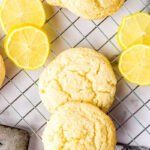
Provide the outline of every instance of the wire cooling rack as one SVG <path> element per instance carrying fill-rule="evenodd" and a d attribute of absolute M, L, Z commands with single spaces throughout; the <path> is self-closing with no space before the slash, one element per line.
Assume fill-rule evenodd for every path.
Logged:
<path fill-rule="evenodd" d="M 117 67 L 118 58 L 122 50 L 119 46 L 116 40 L 116 34 L 120 23 L 123 16 L 129 15 L 138 12 L 145 12 L 150 13 L 150 0 L 127 0 L 119 11 L 112 16 L 95 21 L 87 21 L 74 15 L 66 9 L 55 7 L 50 7 L 44 0 L 43 3 L 47 16 L 47 20 L 43 28 L 47 31 L 47 33 L 51 40 L 51 53 L 47 63 L 48 63 L 57 55 L 62 51 L 71 47 L 90 47 L 107 56 L 111 62 L 113 66 L 118 80 L 116 96 L 115 97 L 115 101 L 108 113 L 114 121 L 117 132 L 117 138 L 118 142 L 122 142 L 128 145 L 135 145 L 139 146 L 141 145 L 150 147 L 150 86 L 143 87 L 134 85 L 129 83 L 120 76 Z M 22 70 L 16 67 L 7 57 L 4 52 L 3 44 L 6 37 L 0 28 L 0 52 L 3 56 L 7 71 L 6 79 L 0 91 L 0 123 L 11 126 L 22 128 L 28 130 L 31 135 L 29 150 L 43 150 L 43 145 L 41 140 L 41 136 L 46 124 L 46 120 L 48 120 L 50 115 L 46 110 L 41 102 L 38 92 L 38 78 L 44 67 L 35 71 Z M 116 149 L 120 149 L 117 146 Z"/>

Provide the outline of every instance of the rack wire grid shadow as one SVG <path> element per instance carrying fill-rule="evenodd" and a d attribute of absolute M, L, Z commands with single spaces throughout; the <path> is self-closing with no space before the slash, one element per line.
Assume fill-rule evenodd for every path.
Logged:
<path fill-rule="evenodd" d="M 112 64 L 118 80 L 116 96 L 115 97 L 115 101 L 108 114 L 113 120 L 115 124 L 117 132 L 117 138 L 118 142 L 122 142 L 128 145 L 145 146 L 150 147 L 150 86 L 143 87 L 134 85 L 126 81 L 119 73 L 117 65 L 119 56 L 122 51 L 116 40 L 116 35 L 123 16 L 127 16 L 136 12 L 145 12 L 150 13 L 150 0 L 126 0 L 122 8 L 113 15 L 96 21 L 87 21 L 74 15 L 66 9 L 57 7 L 51 7 L 44 1 L 42 1 L 47 15 L 47 19 L 43 28 L 45 29 L 51 41 L 51 52 L 46 65 L 38 70 L 33 71 L 23 70 L 15 66 L 7 57 L 4 51 L 3 45 L 6 36 L 0 28 L 0 52 L 4 59 L 7 71 L 5 82 L 0 90 L 0 124 L 8 125 L 25 129 L 29 131 L 31 136 L 29 150 L 43 150 L 43 145 L 41 139 L 42 133 L 46 125 L 46 122 L 49 118 L 50 114 L 46 110 L 41 101 L 38 92 L 38 79 L 43 69 L 49 62 L 63 50 L 74 47 L 90 47 L 103 54 L 108 57 Z M 117 146 L 116 149 L 120 149 Z"/>

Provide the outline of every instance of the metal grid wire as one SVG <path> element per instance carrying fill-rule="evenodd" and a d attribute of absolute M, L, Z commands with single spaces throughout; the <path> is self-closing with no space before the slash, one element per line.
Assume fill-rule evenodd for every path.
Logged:
<path fill-rule="evenodd" d="M 113 57 L 109 58 L 113 66 L 118 79 L 118 85 L 121 84 L 128 90 L 123 97 L 116 94 L 115 99 L 116 100 L 114 104 L 111 108 L 108 113 L 114 121 L 116 128 L 117 132 L 121 132 L 121 135 L 127 136 L 128 140 L 126 141 L 121 141 L 129 145 L 132 144 L 139 146 L 141 145 L 137 139 L 145 132 L 148 136 L 146 137 L 150 139 L 150 121 L 146 124 L 141 121 L 137 115 L 144 107 L 150 115 L 150 90 L 147 91 L 149 98 L 143 100 L 138 92 L 141 87 L 132 85 L 122 78 L 118 72 L 116 65 L 121 51 L 114 39 L 116 39 L 116 35 L 117 31 L 116 31 L 110 36 L 104 31 L 102 26 L 108 20 L 112 22 L 115 26 L 119 27 L 119 23 L 115 20 L 115 15 L 102 19 L 98 22 L 94 21 L 89 21 L 92 26 L 91 30 L 86 34 L 82 32 L 77 23 L 81 18 L 77 17 L 73 19 L 69 17 L 65 9 L 55 7 L 55 12 L 49 15 L 45 24 L 45 28 L 49 27 L 55 33 L 55 37 L 51 42 L 52 47 L 50 56 L 49 61 L 60 53 L 55 50 L 57 46 L 58 41 L 63 43 L 67 48 L 80 46 L 84 45 L 83 42 L 87 42 L 86 46 L 90 47 L 96 50 L 105 54 L 105 51 L 103 50 L 107 44 L 116 51 Z M 20 127 L 25 128 L 29 130 L 31 134 L 31 138 L 33 137 L 32 147 L 35 144 L 40 143 L 39 145 L 31 148 L 33 150 L 39 150 L 43 149 L 41 145 L 43 145 L 39 141 L 41 141 L 41 134 L 46 124 L 46 122 L 49 116 L 42 107 L 41 109 L 42 104 L 40 100 L 34 101 L 30 94 L 27 94 L 29 90 L 33 88 L 33 87 L 37 88 L 38 84 L 38 76 L 36 70 L 33 74 L 29 71 L 25 70 L 21 70 L 17 68 L 13 73 L 10 71 L 12 67 L 8 67 L 8 72 L 10 72 L 13 74 L 7 74 L 6 79 L 0 91 L 0 99 L 4 107 L 0 107 L 0 123 L 8 125 L 12 125 L 16 127 Z M 141 12 L 145 11 L 150 13 L 150 4 L 149 0 L 127 0 L 124 4 L 122 8 L 125 11 L 129 14 L 133 13 L 128 4 L 132 1 L 132 3 L 137 3 L 141 6 L 139 10 L 134 10 L 137 11 L 141 11 Z M 80 35 L 80 40 L 74 44 L 64 37 L 65 33 L 72 28 L 77 31 Z M 68 23 L 66 28 L 61 29 L 61 33 L 53 23 L 53 19 L 57 17 L 59 13 Z M 94 32 L 99 32 L 96 34 L 100 34 L 106 39 L 98 48 L 97 44 L 93 44 L 89 38 Z M 131 132 L 127 130 L 126 126 L 127 122 L 131 120 L 138 124 L 140 130 L 133 136 Z M 135 98 L 140 105 L 138 108 L 133 111 L 130 109 L 129 105 L 126 105 L 126 101 L 131 95 Z M 25 106 L 21 103 L 21 99 L 25 99 L 30 105 L 30 106 L 26 112 L 23 115 L 15 104 L 20 100 L 19 107 L 24 107 Z M 120 121 L 115 114 L 116 113 L 115 109 L 120 107 L 121 109 L 119 113 L 123 110 L 128 114 L 125 119 Z M 27 77 L 29 82 L 23 89 L 19 84 L 20 80 L 17 82 L 18 76 L 20 76 L 22 80 L 22 75 Z M 30 117 L 30 114 L 34 111 L 36 111 L 36 115 L 40 118 L 39 120 L 43 120 L 39 126 L 35 128 L 34 126 L 38 121 L 38 119 L 33 121 Z M 8 58 L 4 54 L 6 66 L 11 64 Z M 13 86 L 14 91 L 17 91 L 16 97 L 11 97 L 14 93 L 10 92 Z M 0 37 L 0 41 L 3 43 L 5 36 L 1 33 Z M 7 113 L 9 109 L 13 112 L 9 118 Z M 9 120 L 10 119 L 15 118 L 13 123 L 10 124 Z M 109 24 L 108 28 L 112 28 L 112 24 Z M 4 45 L 0 45 L 2 50 Z M 34 90 L 32 93 L 38 94 Z M 134 123 L 131 127 L 134 128 Z M 123 13 L 122 15 L 127 15 Z M 41 69 L 39 72 L 41 73 Z M 45 3 L 45 1 L 42 2 Z"/>

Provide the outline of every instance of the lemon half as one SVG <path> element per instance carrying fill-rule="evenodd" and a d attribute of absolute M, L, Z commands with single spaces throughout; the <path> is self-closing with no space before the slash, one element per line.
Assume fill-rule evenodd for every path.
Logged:
<path fill-rule="evenodd" d="M 142 45 L 136 45 L 134 46 L 133 46 L 128 49 L 121 54 L 119 62 L 119 69 L 124 78 L 128 80 L 130 82 L 139 85 L 150 85 L 150 46 Z"/>
<path fill-rule="evenodd" d="M 50 48 L 49 41 L 47 36 L 45 32 L 38 28 L 33 26 L 21 26 L 23 27 L 16 28 L 9 32 L 5 41 L 4 47 L 5 45 L 5 50 L 9 58 L 19 67 L 24 69 L 33 70 L 39 68 L 44 65 L 44 64 L 46 61 L 49 54 Z"/>
<path fill-rule="evenodd" d="M 123 17 L 121 25 L 118 32 L 117 37 L 119 43 L 121 47 L 125 50 L 130 47 L 136 44 L 143 44 L 150 45 L 150 15 L 145 13 L 135 13 L 135 14 L 125 17 Z"/>
<path fill-rule="evenodd" d="M 13 28 L 17 26 L 19 26 L 25 24 L 30 24 L 35 25 L 39 27 L 41 27 L 44 25 L 46 18 L 45 12 L 41 1 L 39 0 L 3 0 L 2 7 L 1 5 L 0 12 L 0 18 L 1 26 L 4 32 L 7 33 Z"/>

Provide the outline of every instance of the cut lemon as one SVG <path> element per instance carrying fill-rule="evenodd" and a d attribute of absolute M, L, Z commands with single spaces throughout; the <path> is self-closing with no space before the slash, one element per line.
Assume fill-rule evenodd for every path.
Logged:
<path fill-rule="evenodd" d="M 139 85 L 150 85 L 150 46 L 142 45 L 135 45 L 130 48 L 122 53 L 120 57 L 119 64 L 119 69 L 124 78 L 126 79 L 130 82 Z"/>
<path fill-rule="evenodd" d="M 31 26 L 22 26 L 24 27 L 17 28 L 8 33 L 5 43 L 5 49 L 8 56 L 17 66 L 24 69 L 33 70 L 41 67 L 46 62 L 49 52 L 50 47 L 48 38 L 45 32 L 35 27 Z"/>
<path fill-rule="evenodd" d="M 41 27 L 44 25 L 46 18 L 46 17 L 42 3 L 40 0 L 3 0 L 3 2 L 0 11 L 0 20 L 2 28 L 5 33 L 7 33 L 13 28 L 20 25 L 26 24 L 30 24 L 35 25 L 39 27 Z"/>
<path fill-rule="evenodd" d="M 130 47 L 136 44 L 143 44 L 150 45 L 150 15 L 149 15 L 145 13 L 138 13 L 125 17 L 123 17 L 123 19 L 117 35 L 117 38 L 119 43 L 121 47 L 125 50 Z"/>

